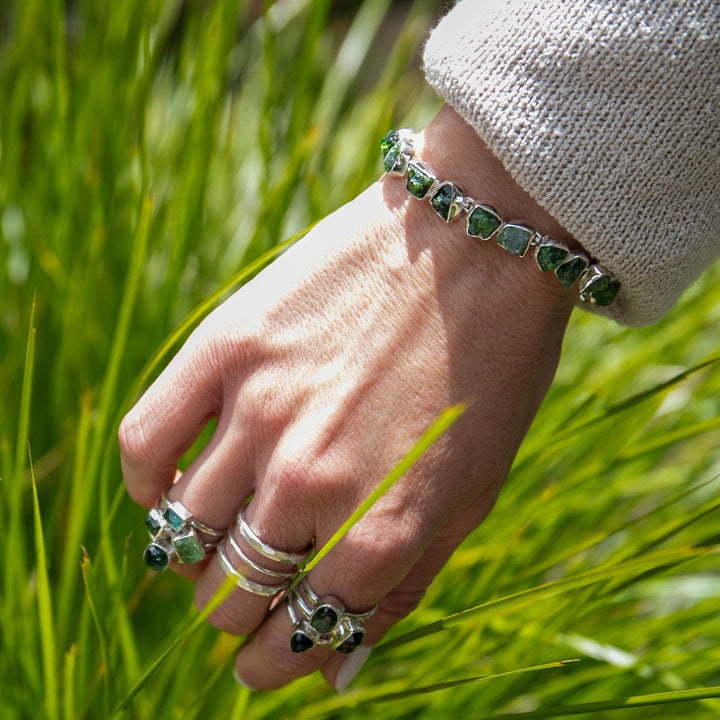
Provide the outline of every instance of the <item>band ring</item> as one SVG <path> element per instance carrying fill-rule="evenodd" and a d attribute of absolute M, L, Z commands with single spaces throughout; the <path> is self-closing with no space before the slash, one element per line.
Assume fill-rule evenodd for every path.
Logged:
<path fill-rule="evenodd" d="M 310 552 L 310 548 L 303 552 L 299 553 L 286 552 L 275 548 L 261 540 L 248 524 L 245 518 L 245 512 L 246 506 L 242 507 L 237 516 L 237 527 L 241 537 L 254 551 L 267 559 L 281 563 L 298 566 L 306 559 Z"/>
<path fill-rule="evenodd" d="M 222 544 L 217 547 L 217 556 L 221 567 L 226 575 L 234 577 L 237 587 L 252 594 L 267 597 L 274 597 L 286 589 L 290 583 L 290 579 L 278 585 L 266 585 L 253 581 L 248 578 L 234 566 L 228 557 L 223 545 Z"/>
<path fill-rule="evenodd" d="M 179 501 L 170 501 L 164 492 L 146 516 L 145 524 L 152 538 L 143 555 L 145 562 L 152 571 L 161 572 L 174 560 L 184 564 L 197 563 L 213 550 L 226 532 L 212 528 L 197 520 L 189 510 Z"/>
<path fill-rule="evenodd" d="M 317 645 L 331 645 L 335 651 L 345 654 L 351 653 L 363 642 L 365 635 L 364 621 L 375 613 L 377 606 L 360 613 L 351 613 L 342 608 L 326 602 L 324 604 L 310 586 L 306 578 L 296 588 L 292 590 L 286 600 L 287 615 L 293 629 L 290 639 L 290 650 L 296 653 L 304 652 Z"/>

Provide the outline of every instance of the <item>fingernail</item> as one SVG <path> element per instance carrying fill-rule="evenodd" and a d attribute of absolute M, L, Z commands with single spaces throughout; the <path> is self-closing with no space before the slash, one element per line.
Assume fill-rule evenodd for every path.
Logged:
<path fill-rule="evenodd" d="M 233 672 L 234 677 L 237 683 L 242 687 L 250 692 L 256 691 L 256 689 L 248 685 L 240 676 L 236 667 Z"/>
<path fill-rule="evenodd" d="M 340 668 L 335 681 L 335 688 L 338 693 L 344 693 L 363 667 L 374 648 L 368 645 L 357 648 L 343 663 Z"/>

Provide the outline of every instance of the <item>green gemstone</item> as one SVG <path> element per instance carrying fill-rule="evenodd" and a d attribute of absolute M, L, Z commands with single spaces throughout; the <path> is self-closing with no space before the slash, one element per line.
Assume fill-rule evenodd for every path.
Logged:
<path fill-rule="evenodd" d="M 505 225 L 500 231 L 496 238 L 496 242 L 502 247 L 518 257 L 522 257 L 526 252 L 534 233 L 528 228 L 518 225 Z"/>
<path fill-rule="evenodd" d="M 192 532 L 186 535 L 179 536 L 173 539 L 173 544 L 179 560 L 183 563 L 188 564 L 199 562 L 204 556 L 204 549 Z"/>
<path fill-rule="evenodd" d="M 538 265 L 541 270 L 546 272 L 555 270 L 566 259 L 570 252 L 565 248 L 549 244 L 547 245 L 541 245 L 537 248 L 536 255 L 536 260 Z"/>
<path fill-rule="evenodd" d="M 183 523 L 183 519 L 171 508 L 167 507 L 164 512 L 164 517 L 172 529 L 176 531 L 179 530 Z"/>
<path fill-rule="evenodd" d="M 455 218 L 460 208 L 457 202 L 459 195 L 458 189 L 451 183 L 444 183 L 433 196 L 430 202 L 437 213 L 444 221 L 448 222 Z"/>
<path fill-rule="evenodd" d="M 410 163 L 408 167 L 406 186 L 408 191 L 416 198 L 423 199 L 431 187 L 435 179 L 430 174 L 414 163 Z"/>
<path fill-rule="evenodd" d="M 314 646 L 314 641 L 304 633 L 298 630 L 291 635 L 290 642 L 290 648 L 292 652 L 297 653 L 305 652 Z"/>
<path fill-rule="evenodd" d="M 390 148 L 398 142 L 400 138 L 399 134 L 397 130 L 390 130 L 381 141 L 381 149 L 382 157 L 384 158 Z"/>
<path fill-rule="evenodd" d="M 313 629 L 322 634 L 328 634 L 334 629 L 339 619 L 339 615 L 335 609 L 328 605 L 322 605 L 314 611 L 310 619 L 310 624 Z"/>
<path fill-rule="evenodd" d="M 593 301 L 600 306 L 608 306 L 614 301 L 620 289 L 620 285 L 619 281 L 615 280 L 609 283 L 603 290 L 596 291 L 591 294 Z"/>
<path fill-rule="evenodd" d="M 157 534 L 161 528 L 161 525 L 156 516 L 152 511 L 146 515 L 145 520 L 145 524 L 148 530 L 152 536 L 158 535 Z"/>
<path fill-rule="evenodd" d="M 565 289 L 569 289 L 581 276 L 586 269 L 588 264 L 586 260 L 582 257 L 574 256 L 560 265 L 555 271 L 555 273 L 560 283 Z"/>
<path fill-rule="evenodd" d="M 386 172 L 391 172 L 395 166 L 395 165 L 400 154 L 401 147 L 400 143 L 395 143 L 387 152 L 383 157 L 383 166 Z"/>
<path fill-rule="evenodd" d="M 471 212 L 468 217 L 467 230 L 468 235 L 486 240 L 490 238 L 497 229 L 502 225 L 502 221 L 498 215 L 486 208 L 477 205 Z"/>
<path fill-rule="evenodd" d="M 364 631 L 354 631 L 349 637 L 336 647 L 336 651 L 346 654 L 353 652 L 362 642 L 364 638 Z"/>
<path fill-rule="evenodd" d="M 169 562 L 169 557 L 167 552 L 160 546 L 152 543 L 145 549 L 143 558 L 146 564 L 150 569 L 156 572 L 160 572 L 166 568 Z"/>

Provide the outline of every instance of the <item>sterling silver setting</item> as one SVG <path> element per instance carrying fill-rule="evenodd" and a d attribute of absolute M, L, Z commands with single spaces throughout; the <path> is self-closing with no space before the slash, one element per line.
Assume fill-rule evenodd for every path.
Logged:
<path fill-rule="evenodd" d="M 177 561 L 184 564 L 191 564 L 201 561 L 210 552 L 214 550 L 227 531 L 214 529 L 197 520 L 189 510 L 179 501 L 170 501 L 164 493 L 145 517 L 145 524 L 151 536 L 151 542 L 144 550 L 144 560 L 150 569 L 156 572 L 164 571 L 172 561 Z"/>
<path fill-rule="evenodd" d="M 365 636 L 365 628 L 363 623 L 375 613 L 377 606 L 360 613 L 349 613 L 344 607 L 321 601 L 320 597 L 311 588 L 305 577 L 289 594 L 286 600 L 286 607 L 288 618 L 293 627 L 290 639 L 290 650 L 296 653 L 305 652 L 318 645 L 331 645 L 335 651 L 345 654 L 351 653 L 362 643 Z"/>

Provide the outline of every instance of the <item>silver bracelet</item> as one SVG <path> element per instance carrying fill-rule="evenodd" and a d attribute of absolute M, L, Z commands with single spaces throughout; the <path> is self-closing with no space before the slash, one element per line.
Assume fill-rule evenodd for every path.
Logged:
<path fill-rule="evenodd" d="M 391 130 L 380 142 L 384 169 L 390 175 L 406 177 L 406 188 L 410 195 L 419 200 L 427 200 L 438 216 L 448 223 L 456 219 L 464 212 L 466 219 L 466 234 L 476 239 L 487 240 L 493 239 L 498 245 L 520 258 L 532 247 L 539 270 L 554 273 L 563 288 L 568 289 L 579 281 L 581 301 L 600 306 L 608 306 L 616 299 L 621 284 L 607 271 L 582 253 L 573 251 L 565 244 L 539 232 L 521 222 L 505 222 L 492 207 L 463 194 L 462 190 L 452 182 L 439 180 L 428 166 L 414 156 L 414 129 Z"/>

